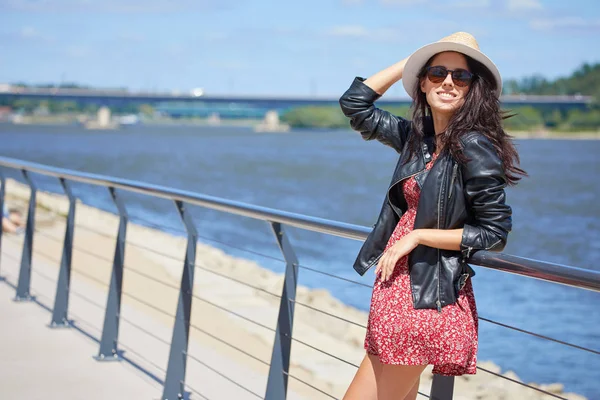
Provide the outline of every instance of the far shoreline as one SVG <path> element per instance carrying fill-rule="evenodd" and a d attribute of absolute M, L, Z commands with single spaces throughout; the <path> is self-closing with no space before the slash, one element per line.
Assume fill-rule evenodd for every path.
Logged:
<path fill-rule="evenodd" d="M 197 119 L 171 119 L 147 120 L 134 125 L 124 125 L 111 129 L 98 129 L 101 131 L 113 131 L 126 130 L 132 127 L 142 126 L 157 127 L 163 126 L 168 127 L 178 126 L 185 127 L 191 127 L 242 128 L 253 129 L 263 121 L 258 119 L 228 120 L 221 120 L 221 122 L 216 124 L 206 119 L 195 118 Z M 513 138 L 518 139 L 567 140 L 600 140 L 600 129 L 596 131 L 574 131 L 576 132 L 543 130 L 536 129 L 528 131 L 516 131 L 508 132 Z M 49 116 L 42 118 L 29 118 L 20 123 L 15 123 L 8 121 L 0 121 L 0 130 L 10 126 L 19 127 L 33 126 L 38 127 L 78 126 L 76 120 L 67 118 L 63 116 Z M 337 127 L 296 127 L 292 126 L 290 132 L 274 132 L 277 134 L 295 132 L 307 130 L 350 131 L 350 127 L 345 128 Z M 87 129 L 82 125 L 81 130 L 98 131 L 97 129 Z"/>

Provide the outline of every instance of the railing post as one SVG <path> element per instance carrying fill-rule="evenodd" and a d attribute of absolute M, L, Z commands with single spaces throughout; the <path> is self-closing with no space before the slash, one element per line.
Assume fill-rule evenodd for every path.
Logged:
<path fill-rule="evenodd" d="M 113 360 L 120 360 L 120 356 L 117 349 L 120 313 L 124 261 L 126 237 L 126 232 L 128 217 L 124 203 L 116 191 L 115 187 L 109 187 L 110 194 L 119 212 L 120 219 L 114 257 L 112 272 L 101 340 L 99 354 L 95 358 L 102 361 Z"/>
<path fill-rule="evenodd" d="M 285 233 L 281 224 L 275 222 L 271 222 L 271 226 L 276 238 L 278 244 L 284 256 L 286 263 L 285 274 L 274 342 L 265 396 L 265 400 L 281 400 L 286 398 L 288 381 L 294 311 L 298 274 L 298 261 L 288 238 Z"/>
<path fill-rule="evenodd" d="M 434 374 L 432 382 L 430 397 L 431 400 L 452 400 L 453 398 L 454 376 L 445 376 Z"/>
<path fill-rule="evenodd" d="M 62 254 L 58 281 L 52 317 L 50 328 L 59 327 L 69 327 L 68 314 L 69 292 L 70 285 L 71 269 L 75 215 L 76 199 L 73 195 L 69 183 L 63 178 L 59 178 L 62 187 L 69 200 L 69 209 L 66 223 L 66 227 Z"/>
<path fill-rule="evenodd" d="M 24 177 L 31 189 L 25 235 L 24 240 L 18 283 L 15 301 L 26 301 L 31 300 L 30 289 L 31 271 L 31 267 L 33 244 L 33 238 L 35 226 L 36 193 L 37 189 L 27 170 L 23 169 L 22 172 Z"/>
<path fill-rule="evenodd" d="M 189 212 L 182 201 L 176 200 L 175 203 L 182 220 L 185 225 L 188 237 L 186 252 L 180 287 L 177 309 L 174 325 L 169 358 L 162 400 L 168 400 L 183 399 L 185 395 L 185 380 L 191 313 L 196 255 L 196 250 L 198 234 Z"/>
<path fill-rule="evenodd" d="M 6 179 L 4 175 L 0 169 L 0 185 L 1 183 L 0 192 L 0 209 L 2 213 L 0 218 L 4 218 L 4 211 L 3 213 L 4 207 L 5 193 L 6 183 Z M 0 227 L 0 268 L 1 266 L 2 242 L 2 236 L 3 230 L 1 226 Z M 0 281 L 1 281 L 5 280 L 4 279 L 0 274 Z M 1 273 L 1 268 L 0 271 Z"/>

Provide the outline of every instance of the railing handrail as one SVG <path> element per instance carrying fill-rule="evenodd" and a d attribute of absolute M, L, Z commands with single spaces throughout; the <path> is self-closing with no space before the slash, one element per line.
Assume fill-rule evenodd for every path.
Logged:
<path fill-rule="evenodd" d="M 299 214 L 250 204 L 144 182 L 54 167 L 32 162 L 0 156 L 0 166 L 27 171 L 88 184 L 117 188 L 146 195 L 179 201 L 237 215 L 284 224 L 311 231 L 357 240 L 365 240 L 371 231 L 368 227 Z M 468 262 L 475 265 L 556 283 L 600 292 L 600 272 L 501 253 L 494 253 L 486 251 L 478 251 L 469 258 Z"/>

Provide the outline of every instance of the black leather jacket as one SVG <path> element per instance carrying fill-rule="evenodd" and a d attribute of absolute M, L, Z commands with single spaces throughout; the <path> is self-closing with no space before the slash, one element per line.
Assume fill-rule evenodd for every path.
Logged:
<path fill-rule="evenodd" d="M 463 229 L 460 251 L 450 251 L 419 245 L 409 255 L 409 268 L 413 302 L 415 309 L 436 309 L 441 312 L 443 306 L 455 303 L 460 289 L 474 272 L 465 261 L 477 250 L 501 251 L 506 243 L 508 233 L 512 228 L 511 208 L 505 204 L 505 187 L 507 183 L 502 164 L 491 142 L 482 133 L 470 132 L 462 136 L 463 152 L 469 162 L 460 165 L 446 152 L 442 152 L 430 170 L 426 170 L 425 163 L 431 159 L 433 151 L 433 135 L 428 136 L 420 151 L 408 162 L 409 152 L 406 143 L 411 131 L 411 122 L 375 107 L 374 103 L 380 96 L 363 83 L 363 79 L 357 77 L 340 99 L 340 105 L 345 115 L 351 119 L 351 128 L 360 132 L 365 140 L 377 140 L 395 149 L 400 155 L 380 213 L 372 231 L 362 246 L 353 268 L 361 275 L 378 262 L 393 231 L 407 207 L 402 188 L 401 181 L 414 175 L 420 190 L 420 196 L 414 228 L 447 229 Z"/>

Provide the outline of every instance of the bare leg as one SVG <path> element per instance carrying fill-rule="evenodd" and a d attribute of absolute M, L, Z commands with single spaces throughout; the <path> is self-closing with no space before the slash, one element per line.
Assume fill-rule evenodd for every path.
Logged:
<path fill-rule="evenodd" d="M 381 364 L 376 356 L 372 356 L 367 354 L 364 358 L 351 383 L 343 399 L 344 400 L 377 400 L 377 394 L 376 377 L 381 371 Z"/>
<path fill-rule="evenodd" d="M 18 227 L 20 227 L 24 225 L 23 218 L 22 218 L 20 213 L 18 212 L 14 212 L 14 211 L 9 213 L 9 218 L 12 223 Z"/>
<path fill-rule="evenodd" d="M 376 376 L 377 390 L 377 400 L 393 400 L 402 399 L 411 394 L 418 380 L 426 365 L 407 366 L 403 365 L 382 365 L 381 373 Z"/>
<path fill-rule="evenodd" d="M 404 400 L 416 400 L 418 393 L 419 385 L 420 381 L 420 377 L 418 377 L 416 382 L 413 386 L 409 393 L 404 398 Z"/>
<path fill-rule="evenodd" d="M 2 229 L 4 232 L 11 233 L 16 233 L 18 227 L 6 217 L 3 217 L 2 220 Z"/>

